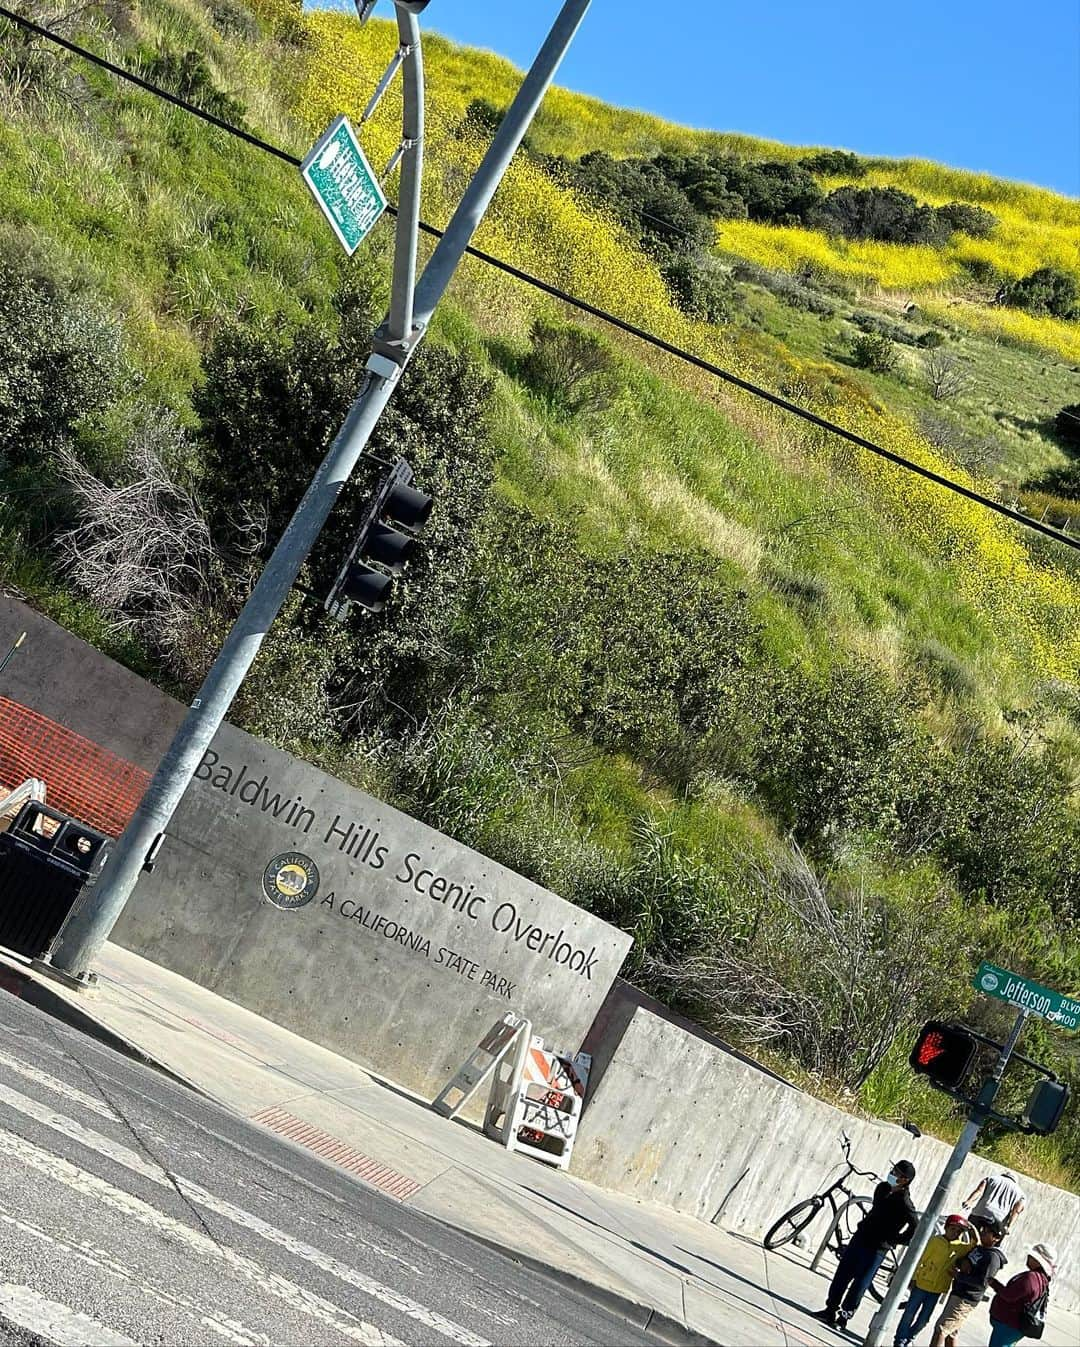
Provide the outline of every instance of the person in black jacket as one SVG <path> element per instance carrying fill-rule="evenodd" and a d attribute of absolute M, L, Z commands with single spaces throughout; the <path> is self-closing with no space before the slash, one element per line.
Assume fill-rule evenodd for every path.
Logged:
<path fill-rule="evenodd" d="M 854 1314 L 889 1249 L 897 1243 L 908 1244 L 917 1224 L 917 1215 L 907 1191 L 915 1175 L 915 1167 L 909 1160 L 901 1160 L 894 1165 L 886 1180 L 875 1188 L 872 1206 L 857 1227 L 842 1255 L 828 1292 L 825 1308 L 813 1316 L 833 1327 L 846 1325 Z"/>

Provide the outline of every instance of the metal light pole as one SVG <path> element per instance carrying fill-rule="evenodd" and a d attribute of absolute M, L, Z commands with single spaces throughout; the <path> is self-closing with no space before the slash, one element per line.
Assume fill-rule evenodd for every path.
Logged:
<path fill-rule="evenodd" d="M 53 966 L 83 980 L 126 905 L 147 860 L 156 851 L 172 817 L 343 488 L 357 464 L 405 366 L 427 330 L 431 317 L 525 134 L 591 1 L 566 0 L 413 292 L 420 188 L 423 83 L 416 0 L 394 0 L 402 46 L 410 47 L 404 61 L 403 161 L 390 313 L 376 334 L 362 389 L 234 625 L 110 859 L 102 886 L 85 894 L 69 916 L 48 959 Z"/>
<path fill-rule="evenodd" d="M 1027 1017 L 1027 1012 L 1021 1010 L 999 1055 L 992 1072 L 985 1080 L 958 1140 L 939 1178 L 933 1194 L 922 1216 L 882 1302 L 871 1321 L 863 1347 L 880 1347 L 886 1327 L 909 1283 L 947 1201 L 952 1183 L 972 1148 L 998 1092 L 1006 1065 L 1014 1049 Z"/>

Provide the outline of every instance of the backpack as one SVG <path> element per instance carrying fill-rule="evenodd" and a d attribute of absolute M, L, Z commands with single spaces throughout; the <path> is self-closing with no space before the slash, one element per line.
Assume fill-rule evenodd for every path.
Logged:
<path fill-rule="evenodd" d="M 1023 1336 L 1041 1340 L 1045 1327 L 1045 1320 L 1049 1297 L 1049 1284 L 1046 1289 L 1033 1301 L 1021 1308 L 1018 1316 Z"/>

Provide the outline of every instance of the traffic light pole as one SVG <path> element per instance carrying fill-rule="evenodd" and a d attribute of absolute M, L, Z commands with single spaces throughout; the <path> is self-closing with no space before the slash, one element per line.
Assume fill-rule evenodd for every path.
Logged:
<path fill-rule="evenodd" d="M 923 1214 L 880 1306 L 873 1316 L 863 1347 L 880 1347 L 885 1330 L 901 1299 L 906 1293 L 915 1269 L 945 1207 L 953 1181 L 973 1147 L 979 1132 L 988 1117 L 999 1089 L 1005 1068 L 1013 1052 L 1027 1017 L 1027 1011 L 1020 1010 L 991 1074 L 985 1079 L 958 1140 L 940 1175 L 932 1197 Z"/>
<path fill-rule="evenodd" d="M 361 391 L 229 634 L 108 863 L 101 887 L 87 891 L 68 917 L 49 959 L 54 967 L 83 981 L 121 914 L 148 860 L 155 855 L 174 813 L 339 496 L 359 460 L 405 366 L 427 330 L 433 315 L 588 8 L 591 0 L 566 0 L 421 276 L 414 295 L 393 294 L 390 314 L 376 335 Z M 419 211 L 419 143 L 403 165 L 394 268 L 394 280 L 412 290 Z M 403 122 L 403 144 L 422 132 L 422 74 L 415 18 L 395 2 L 402 44 L 416 45 L 415 57 L 406 57 L 406 106 L 413 105 Z"/>

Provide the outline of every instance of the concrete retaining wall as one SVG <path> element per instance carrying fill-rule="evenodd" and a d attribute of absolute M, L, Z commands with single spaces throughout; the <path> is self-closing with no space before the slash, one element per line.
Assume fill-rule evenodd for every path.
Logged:
<path fill-rule="evenodd" d="M 604 1074 L 591 1088 L 574 1151 L 572 1172 L 603 1187 L 664 1205 L 758 1239 L 794 1203 L 827 1185 L 840 1170 L 839 1134 L 845 1129 L 852 1138 L 852 1158 L 861 1169 L 884 1175 L 895 1160 L 909 1157 L 918 1170 L 912 1193 L 917 1206 L 928 1199 L 950 1147 L 930 1137 L 914 1138 L 900 1127 L 856 1118 L 759 1071 L 643 1007 L 637 1007 L 628 1022 L 612 1022 L 618 1041 L 603 1045 Z M 1079 1309 L 1080 1199 L 1059 1189 L 1022 1177 L 1028 1205 L 1007 1242 L 1012 1263 L 1022 1262 L 1023 1245 L 1042 1240 L 1055 1245 L 1062 1259 L 1053 1297 L 1063 1308 Z M 953 1191 L 956 1205 L 996 1166 L 976 1157 L 970 1157 Z M 870 1191 L 868 1181 L 856 1190 Z"/>
<path fill-rule="evenodd" d="M 421 1093 L 436 1094 L 495 1020 L 509 1009 L 528 1016 L 547 1042 L 576 1051 L 622 964 L 630 937 L 487 858 L 290 755 L 225 724 L 173 818 L 155 870 L 142 878 L 112 937 L 123 946 Z M 0 607 L 0 648 L 24 628 L 31 634 L 5 674 L 4 694 L 151 770 L 184 712 L 178 704 L 26 607 L 6 599 Z"/>

